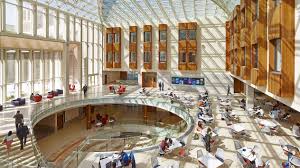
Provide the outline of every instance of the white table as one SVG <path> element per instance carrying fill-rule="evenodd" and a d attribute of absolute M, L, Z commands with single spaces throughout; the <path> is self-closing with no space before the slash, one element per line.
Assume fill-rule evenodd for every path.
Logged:
<path fill-rule="evenodd" d="M 201 115 L 203 116 L 199 116 L 199 120 L 200 119 L 206 122 L 209 122 L 213 121 L 213 117 L 206 115 Z"/>
<path fill-rule="evenodd" d="M 249 160 L 250 161 L 254 161 L 256 159 L 256 155 L 253 155 L 252 152 L 253 148 L 245 147 L 242 148 L 237 150 L 241 155 L 242 157 Z"/>
<path fill-rule="evenodd" d="M 201 156 L 203 157 L 198 158 L 199 161 L 208 168 L 216 168 L 224 164 L 222 163 L 224 162 L 222 162 L 216 158 L 216 157 L 209 153 L 208 154 Z"/>
<path fill-rule="evenodd" d="M 101 168 L 106 168 L 106 164 L 107 164 L 117 159 L 119 159 L 119 156 L 118 154 L 114 154 L 110 156 L 109 156 L 106 158 L 100 160 L 100 164 Z M 120 161 L 121 160 L 118 160 L 117 163 L 117 167 L 121 167 L 122 165 Z"/>
<path fill-rule="evenodd" d="M 176 140 L 178 139 L 172 138 L 171 137 L 172 141 L 172 145 L 170 145 L 168 149 L 171 151 L 177 148 L 182 147 L 182 143 L 181 145 L 180 141 Z"/>
<path fill-rule="evenodd" d="M 259 118 L 258 123 L 266 127 L 268 127 L 273 128 L 277 126 L 277 124 L 269 120 L 261 119 L 260 120 Z"/>
<path fill-rule="evenodd" d="M 292 156 L 290 160 L 290 163 L 293 164 L 293 165 L 298 167 L 299 165 L 300 167 L 300 158 L 295 157 L 297 156 Z"/>
<path fill-rule="evenodd" d="M 241 132 L 245 130 L 244 126 L 241 124 L 234 124 L 229 127 L 236 132 Z"/>
<path fill-rule="evenodd" d="M 220 105 L 225 106 L 231 106 L 231 102 L 229 101 L 222 101 L 221 100 Z"/>

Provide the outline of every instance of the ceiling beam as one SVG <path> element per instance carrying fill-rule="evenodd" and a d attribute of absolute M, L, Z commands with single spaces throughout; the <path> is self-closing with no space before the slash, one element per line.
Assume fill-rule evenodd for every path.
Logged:
<path fill-rule="evenodd" d="M 181 2 L 181 4 L 184 15 L 185 20 L 187 20 L 186 13 L 184 5 L 183 0 L 179 1 Z"/>
<path fill-rule="evenodd" d="M 139 11 L 139 12 L 143 14 L 145 18 L 147 18 L 148 21 L 151 22 L 152 25 L 155 26 L 155 24 L 152 20 L 152 17 L 151 19 L 149 15 L 148 17 L 148 14 L 144 12 L 144 11 L 140 5 L 135 1 L 137 0 L 130 0 L 132 3 L 133 1 L 133 3 L 137 8 Z"/>
<path fill-rule="evenodd" d="M 175 25 L 171 20 L 162 6 L 161 2 L 159 1 L 161 0 L 156 0 L 156 2 L 158 5 L 158 6 L 162 12 L 165 18 L 168 20 L 169 24 L 173 26 L 173 27 L 177 27 Z"/>
<path fill-rule="evenodd" d="M 227 16 L 228 17 L 229 17 L 231 12 L 230 11 L 228 7 L 226 2 L 223 0 L 210 0 L 213 2 L 223 10 Z"/>
<path fill-rule="evenodd" d="M 177 15 L 176 14 L 172 1 L 173 0 L 169 0 L 169 5 L 170 3 L 171 9 L 172 11 L 174 16 L 178 23 L 180 22 Z"/>
<path fill-rule="evenodd" d="M 144 20 L 142 19 L 141 19 L 140 15 L 139 15 L 134 11 L 135 10 L 131 8 L 129 4 L 128 6 L 128 3 L 125 1 L 123 0 L 119 1 L 123 3 L 122 4 L 126 6 L 130 11 L 133 11 L 131 12 L 135 14 L 137 19 L 141 21 L 141 23 L 145 24 Z"/>

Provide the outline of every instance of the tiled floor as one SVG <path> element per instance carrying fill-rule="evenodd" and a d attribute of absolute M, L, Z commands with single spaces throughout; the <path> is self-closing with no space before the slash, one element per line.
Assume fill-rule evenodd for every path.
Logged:
<path fill-rule="evenodd" d="M 250 138 L 243 140 L 238 140 L 243 144 L 241 145 L 250 146 L 257 145 L 260 149 L 260 151 L 264 161 L 269 160 L 271 161 L 271 168 L 279 168 L 281 161 L 286 160 L 287 156 L 283 152 L 279 144 L 279 140 L 282 139 L 286 142 L 295 146 L 300 146 L 300 141 L 291 136 L 291 124 L 284 122 L 279 122 L 280 126 L 281 125 L 279 133 L 280 134 L 271 136 L 261 132 L 256 122 L 245 113 L 239 106 L 238 102 L 235 98 L 233 101 L 233 109 L 239 117 L 239 122 L 242 123 L 250 134 Z M 211 127 L 220 127 L 220 143 L 214 148 L 218 147 L 224 149 L 225 153 L 225 158 L 230 165 L 226 166 L 231 168 L 241 167 L 239 163 L 236 158 L 236 151 L 234 145 L 234 139 L 230 133 L 225 121 L 221 120 L 221 116 L 218 110 L 217 101 L 215 96 L 211 96 L 213 104 L 213 111 L 215 119 L 214 125 Z M 172 155 L 165 157 L 158 157 L 159 162 L 164 164 L 168 162 L 179 162 L 180 167 L 191 168 L 198 167 L 197 162 L 187 158 L 182 158 L 178 157 L 178 153 L 173 153 Z M 8 109 L 0 113 L 0 117 L 1 128 L 5 128 L 5 132 L 8 128 L 13 128 L 13 122 L 12 118 L 11 118 L 16 110 L 14 109 Z M 153 156 L 157 156 L 157 150 L 141 153 L 137 153 L 136 158 L 138 165 L 137 167 L 150 167 L 150 158 Z M 202 143 L 198 140 L 192 140 L 193 133 L 186 138 L 187 146 L 187 150 L 192 150 L 196 148 L 202 149 L 205 151 Z M 133 87 L 129 94 L 122 96 L 131 98 L 138 97 L 145 97 L 140 94 Z M 21 111 L 24 113 L 27 119 L 29 113 L 31 112 L 27 112 L 41 105 L 39 104 L 31 106 L 27 106 L 27 110 Z M 108 96 L 116 96 L 114 95 L 108 95 L 104 93 L 98 89 L 98 92 L 89 96 L 95 97 L 107 95 Z M 195 116 L 197 112 L 197 108 L 189 112 L 194 116 Z M 183 91 L 180 93 L 178 93 L 179 96 L 191 94 Z M 79 99 L 83 96 L 77 95 L 73 96 Z M 159 92 L 155 89 L 152 89 L 152 93 Z M 63 98 L 56 102 L 63 101 L 68 101 Z M 56 139 L 63 139 L 63 134 L 61 134 L 61 138 L 53 138 Z M 94 91 L 90 90 L 91 94 Z M 235 96 L 236 99 L 239 96 Z M 2 132 L 4 129 L 1 129 Z"/>

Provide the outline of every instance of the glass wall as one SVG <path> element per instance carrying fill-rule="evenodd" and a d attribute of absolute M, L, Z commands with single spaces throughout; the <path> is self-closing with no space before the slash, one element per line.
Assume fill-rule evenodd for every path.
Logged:
<path fill-rule="evenodd" d="M 6 26 L 6 31 L 17 33 L 19 33 L 19 19 L 18 14 L 19 16 L 18 7 L 18 1 L 16 0 L 6 0 L 5 8 L 6 14 L 5 12 L 6 17 L 6 21 L 5 28 Z"/>
<path fill-rule="evenodd" d="M 56 36 L 57 34 L 57 12 L 53 10 L 49 10 L 49 37 L 55 39 L 58 37 Z"/>
<path fill-rule="evenodd" d="M 44 7 L 40 6 L 38 6 L 37 9 L 37 35 L 43 37 L 47 36 L 46 35 L 46 9 Z"/>
<path fill-rule="evenodd" d="M 99 85 L 99 78 L 102 49 L 102 32 L 98 23 L 92 22 L 56 9 L 50 8 L 46 5 L 41 4 L 37 4 L 33 1 L 19 0 L 4 0 L 5 5 L 5 9 L 4 17 L 0 17 L 0 31 L 5 31 L 8 35 L 13 34 L 13 37 L 18 37 L 14 34 L 20 34 L 24 37 L 28 36 L 33 40 L 42 38 L 45 41 L 61 40 L 66 41 L 67 37 L 67 29 L 69 32 L 69 41 L 73 41 L 80 42 L 81 48 L 81 55 L 82 63 L 80 68 L 82 71 L 82 84 L 87 84 L 90 86 Z M 49 50 L 47 46 L 41 45 L 42 48 L 30 49 L 22 48 L 0 48 L 0 105 L 5 101 L 9 101 L 14 98 L 21 97 L 29 97 L 31 93 L 47 94 L 49 91 L 63 88 L 65 74 L 62 73 L 63 59 L 62 51 Z"/>
<path fill-rule="evenodd" d="M 33 28 L 34 22 L 33 11 L 33 7 L 31 3 L 27 2 L 23 2 L 23 33 L 30 35 L 33 35 Z"/>

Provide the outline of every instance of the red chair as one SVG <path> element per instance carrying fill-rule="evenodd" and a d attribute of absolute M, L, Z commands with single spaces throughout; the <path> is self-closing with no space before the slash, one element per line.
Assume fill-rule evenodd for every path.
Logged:
<path fill-rule="evenodd" d="M 69 90 L 71 91 L 75 91 L 75 85 L 73 84 L 69 84 Z"/>
<path fill-rule="evenodd" d="M 36 102 L 40 102 L 42 100 L 42 96 L 40 95 L 37 95 L 33 96 L 33 101 Z"/>

